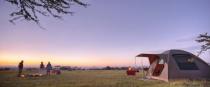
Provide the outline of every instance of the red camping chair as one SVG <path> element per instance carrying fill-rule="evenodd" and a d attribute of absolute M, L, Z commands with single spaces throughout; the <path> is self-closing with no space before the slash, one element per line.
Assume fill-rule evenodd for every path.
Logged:
<path fill-rule="evenodd" d="M 127 73 L 127 75 L 130 75 L 135 76 L 136 74 L 136 70 L 133 68 L 128 68 Z"/>

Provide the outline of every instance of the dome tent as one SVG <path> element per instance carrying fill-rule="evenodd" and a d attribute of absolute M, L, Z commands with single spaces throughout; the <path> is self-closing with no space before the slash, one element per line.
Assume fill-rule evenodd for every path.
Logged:
<path fill-rule="evenodd" d="M 168 81 L 178 79 L 210 79 L 210 66 L 205 62 L 203 60 L 196 56 L 191 53 L 181 50 L 169 50 L 159 54 L 148 54 L 142 53 L 136 56 L 137 57 L 148 57 L 150 65 L 149 69 L 146 74 L 146 77 L 149 78 L 161 80 Z"/>

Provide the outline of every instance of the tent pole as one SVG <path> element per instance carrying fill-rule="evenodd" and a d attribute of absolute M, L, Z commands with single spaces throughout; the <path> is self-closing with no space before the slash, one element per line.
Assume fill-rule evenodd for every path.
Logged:
<path fill-rule="evenodd" d="M 135 68 L 137 68 L 136 63 L 136 56 L 135 59 Z"/>
<path fill-rule="evenodd" d="M 142 75 L 143 79 L 144 77 L 144 73 L 143 64 L 143 60 L 141 58 L 141 63 Z"/>

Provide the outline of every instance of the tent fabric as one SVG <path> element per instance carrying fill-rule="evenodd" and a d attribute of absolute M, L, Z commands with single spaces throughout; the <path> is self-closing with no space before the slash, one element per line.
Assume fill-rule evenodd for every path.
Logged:
<path fill-rule="evenodd" d="M 143 53 L 136 56 L 137 57 L 148 57 L 149 59 L 150 64 L 152 64 L 152 62 L 153 62 L 159 58 L 158 54 L 147 54 Z"/>
<path fill-rule="evenodd" d="M 155 79 L 167 81 L 178 79 L 210 79 L 210 66 L 204 61 L 200 58 L 196 56 L 191 53 L 181 50 L 169 50 L 159 54 L 149 54 L 143 53 L 136 56 L 137 57 L 148 57 L 148 58 L 150 62 L 150 66 L 146 75 L 147 78 Z M 161 64 L 160 62 L 161 60 Z"/>

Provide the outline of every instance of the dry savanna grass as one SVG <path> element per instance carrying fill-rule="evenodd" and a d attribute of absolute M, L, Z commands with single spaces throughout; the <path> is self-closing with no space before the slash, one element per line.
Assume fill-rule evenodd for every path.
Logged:
<path fill-rule="evenodd" d="M 40 77 L 20 78 L 16 77 L 16 73 L 18 72 L 12 71 L 1 71 L 0 74 L 0 87 L 210 87 L 210 81 L 201 81 L 197 80 L 193 81 L 187 80 L 182 80 L 167 82 L 169 83 L 165 82 L 156 80 L 140 80 L 141 76 L 143 76 L 139 72 L 137 76 L 127 76 L 123 70 L 87 70 L 85 71 L 63 71 L 61 75 L 56 75 Z M 27 73 L 31 73 L 29 72 L 24 72 Z"/>

